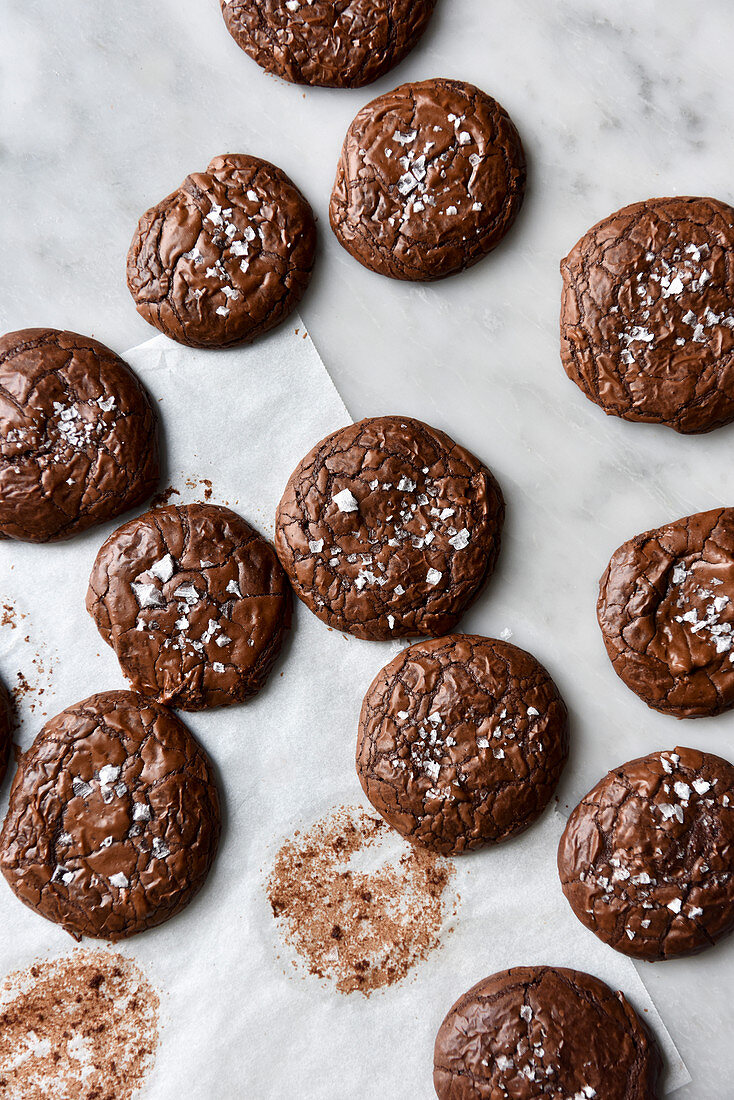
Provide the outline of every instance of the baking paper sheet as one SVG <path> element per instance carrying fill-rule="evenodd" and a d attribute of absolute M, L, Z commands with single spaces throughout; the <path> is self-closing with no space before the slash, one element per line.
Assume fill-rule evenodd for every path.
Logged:
<path fill-rule="evenodd" d="M 342 804 L 365 805 L 353 765 L 356 724 L 362 697 L 373 676 L 396 652 L 398 643 L 366 643 L 329 630 L 298 604 L 290 638 L 264 692 L 244 706 L 183 717 L 216 762 L 226 822 L 220 852 L 205 889 L 183 915 L 117 948 L 136 959 L 162 994 L 162 1030 L 158 1059 L 143 1095 L 159 1100 L 218 1097 L 275 1100 L 296 1095 L 301 1100 L 424 1100 L 432 1096 L 432 1045 L 437 1026 L 454 1000 L 473 983 L 500 968 L 543 962 L 586 970 L 622 990 L 652 1026 L 668 1058 L 667 1090 L 691 1080 L 632 963 L 599 943 L 571 914 L 556 879 L 555 850 L 564 819 L 551 811 L 537 827 L 511 843 L 457 861 L 455 887 L 460 896 L 455 929 L 404 982 L 370 996 L 344 995 L 291 963 L 263 888 L 280 842 Z M 350 419 L 298 317 L 251 348 L 212 353 L 189 350 L 158 336 L 125 356 L 142 377 L 162 412 L 167 460 L 166 481 L 180 491 L 173 502 L 201 499 L 210 487 L 212 501 L 229 504 L 270 538 L 275 508 L 292 467 L 315 442 Z M 94 692 L 126 686 L 114 657 L 100 639 L 83 603 L 94 555 L 116 522 L 60 546 L 0 545 L 0 621 L 0 670 L 11 687 L 20 670 L 29 683 L 20 703 L 23 722 L 18 739 L 26 749 L 46 717 Z M 3 974 L 73 947 L 68 934 L 25 909 L 0 881 L 0 970 Z"/>

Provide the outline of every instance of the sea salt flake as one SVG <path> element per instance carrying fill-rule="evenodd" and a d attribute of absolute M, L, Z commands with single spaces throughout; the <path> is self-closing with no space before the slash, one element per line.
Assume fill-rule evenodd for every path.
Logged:
<path fill-rule="evenodd" d="M 674 898 L 667 904 L 667 908 L 674 913 L 678 915 L 681 911 L 682 905 L 682 900 L 679 898 Z"/>
<path fill-rule="evenodd" d="M 427 573 L 426 580 L 428 584 L 434 586 L 440 582 L 443 573 L 434 568 L 430 568 Z"/>
<path fill-rule="evenodd" d="M 457 551 L 466 548 L 470 540 L 470 535 L 468 529 L 464 528 L 463 530 L 454 535 L 448 540 L 450 545 Z"/>
<path fill-rule="evenodd" d="M 523 1005 L 520 1009 L 520 1015 L 522 1019 L 526 1022 L 530 1022 L 533 1016 L 532 1008 L 528 1005 Z"/>
<path fill-rule="evenodd" d="M 355 512 L 359 510 L 359 503 L 349 489 L 345 488 L 331 498 L 337 505 L 340 512 L 347 513 Z"/>
<path fill-rule="evenodd" d="M 99 779 L 102 784 L 106 785 L 110 785 L 116 781 L 120 774 L 121 770 L 120 766 L 106 765 L 99 770 Z"/>
<path fill-rule="evenodd" d="M 190 605 L 195 604 L 200 598 L 200 594 L 193 584 L 185 584 L 180 586 L 175 590 L 174 595 L 179 599 L 185 600 Z"/>
<path fill-rule="evenodd" d="M 324 542 L 322 538 L 317 540 L 309 540 L 308 545 L 311 553 L 319 553 L 323 550 Z"/>
<path fill-rule="evenodd" d="M 118 888 L 127 888 L 129 885 L 129 881 L 126 875 L 121 871 L 110 876 L 109 879 L 110 884 Z"/>
<path fill-rule="evenodd" d="M 150 607 L 161 607 L 165 605 L 165 600 L 162 594 L 155 585 L 141 582 L 132 582 L 131 586 L 135 594 L 139 607 L 142 609 Z"/>

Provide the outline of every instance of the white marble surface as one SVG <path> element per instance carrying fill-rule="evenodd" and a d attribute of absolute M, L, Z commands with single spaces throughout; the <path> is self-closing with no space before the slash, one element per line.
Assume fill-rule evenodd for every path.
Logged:
<path fill-rule="evenodd" d="M 607 661 L 593 615 L 597 580 L 611 551 L 626 537 L 677 516 L 733 500 L 732 427 L 698 439 L 606 418 L 566 379 L 557 356 L 558 261 L 587 226 L 628 201 L 666 193 L 704 193 L 732 201 L 731 148 L 734 93 L 730 75 L 734 33 L 729 0 L 647 2 L 586 0 L 439 0 L 435 19 L 423 43 L 398 71 L 374 86 L 375 95 L 403 79 L 448 75 L 472 80 L 497 97 L 511 113 L 524 139 L 531 172 L 527 201 L 516 229 L 495 255 L 464 275 L 431 287 L 404 286 L 373 276 L 350 259 L 330 237 L 326 217 L 329 190 L 344 129 L 372 89 L 344 93 L 295 88 L 266 75 L 238 51 L 224 28 L 216 0 L 133 0 L 113 5 L 70 0 L 0 0 L 0 331 L 34 324 L 62 326 L 93 334 L 121 351 L 152 334 L 133 308 L 124 283 L 124 256 L 139 213 L 220 151 L 249 151 L 276 161 L 290 173 L 312 201 L 322 224 L 321 262 L 301 313 L 353 417 L 402 410 L 445 428 L 492 465 L 509 499 L 506 539 L 497 577 L 462 626 L 489 634 L 507 628 L 551 667 L 573 712 L 574 753 L 560 792 L 562 804 L 572 804 L 606 768 L 634 755 L 680 742 L 734 757 L 733 716 L 679 723 L 650 712 L 617 680 Z M 640 968 L 694 1077 L 679 1100 L 718 1100 L 731 1092 L 734 1052 L 729 1035 L 734 939 L 695 959 Z"/>

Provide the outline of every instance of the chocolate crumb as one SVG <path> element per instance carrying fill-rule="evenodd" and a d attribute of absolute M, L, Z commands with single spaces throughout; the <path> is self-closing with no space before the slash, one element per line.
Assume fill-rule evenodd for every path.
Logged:
<path fill-rule="evenodd" d="M 75 950 L 72 954 L 12 973 L 4 981 L 0 995 L 2 1025 L 0 1032 L 1 1095 L 7 1100 L 88 1100 L 94 1097 L 130 1100 L 140 1089 L 153 1064 L 158 1043 L 159 996 L 136 965 L 128 959 L 108 952 Z"/>
<path fill-rule="evenodd" d="M 400 981 L 438 946 L 445 923 L 456 913 L 456 896 L 448 889 L 455 873 L 449 862 L 433 853 L 410 846 L 385 829 L 383 821 L 351 806 L 334 810 L 301 835 L 297 833 L 279 849 L 267 886 L 268 898 L 287 944 L 302 957 L 310 974 L 333 981 L 340 993 L 362 992 L 366 997 L 376 990 Z"/>

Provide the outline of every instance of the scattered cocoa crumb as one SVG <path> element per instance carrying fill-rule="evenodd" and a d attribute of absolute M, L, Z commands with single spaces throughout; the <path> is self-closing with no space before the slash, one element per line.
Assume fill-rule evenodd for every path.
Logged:
<path fill-rule="evenodd" d="M 303 958 L 311 974 L 332 980 L 341 993 L 361 992 L 366 995 L 402 980 L 412 968 L 439 945 L 441 931 L 448 917 L 456 912 L 456 897 L 448 889 L 454 874 L 453 866 L 440 856 L 409 845 L 388 828 L 382 820 L 351 806 L 336 809 L 303 834 L 298 832 L 280 847 L 266 889 L 275 918 L 280 922 L 286 942 Z"/>
<path fill-rule="evenodd" d="M 136 965 L 125 957 L 110 952 L 78 950 L 60 959 L 35 964 L 6 978 L 0 991 L 0 1095 L 7 1100 L 130 1100 L 141 1087 L 153 1063 L 158 1043 L 159 996 Z"/>
<path fill-rule="evenodd" d="M 9 603 L 4 603 L 0 605 L 0 627 L 8 626 L 14 630 L 18 625 L 18 621 L 26 618 L 26 614 L 17 612 L 13 604 Z"/>
<path fill-rule="evenodd" d="M 205 501 L 209 501 L 211 499 L 213 492 L 211 479 L 203 478 L 187 477 L 185 483 L 187 488 L 192 490 L 196 489 L 200 486 L 204 486 L 204 491 L 203 496 Z"/>
<path fill-rule="evenodd" d="M 156 508 L 164 506 L 168 504 L 173 496 L 180 496 L 180 492 L 170 485 L 169 486 L 155 494 L 152 498 L 149 505 L 150 508 Z"/>

